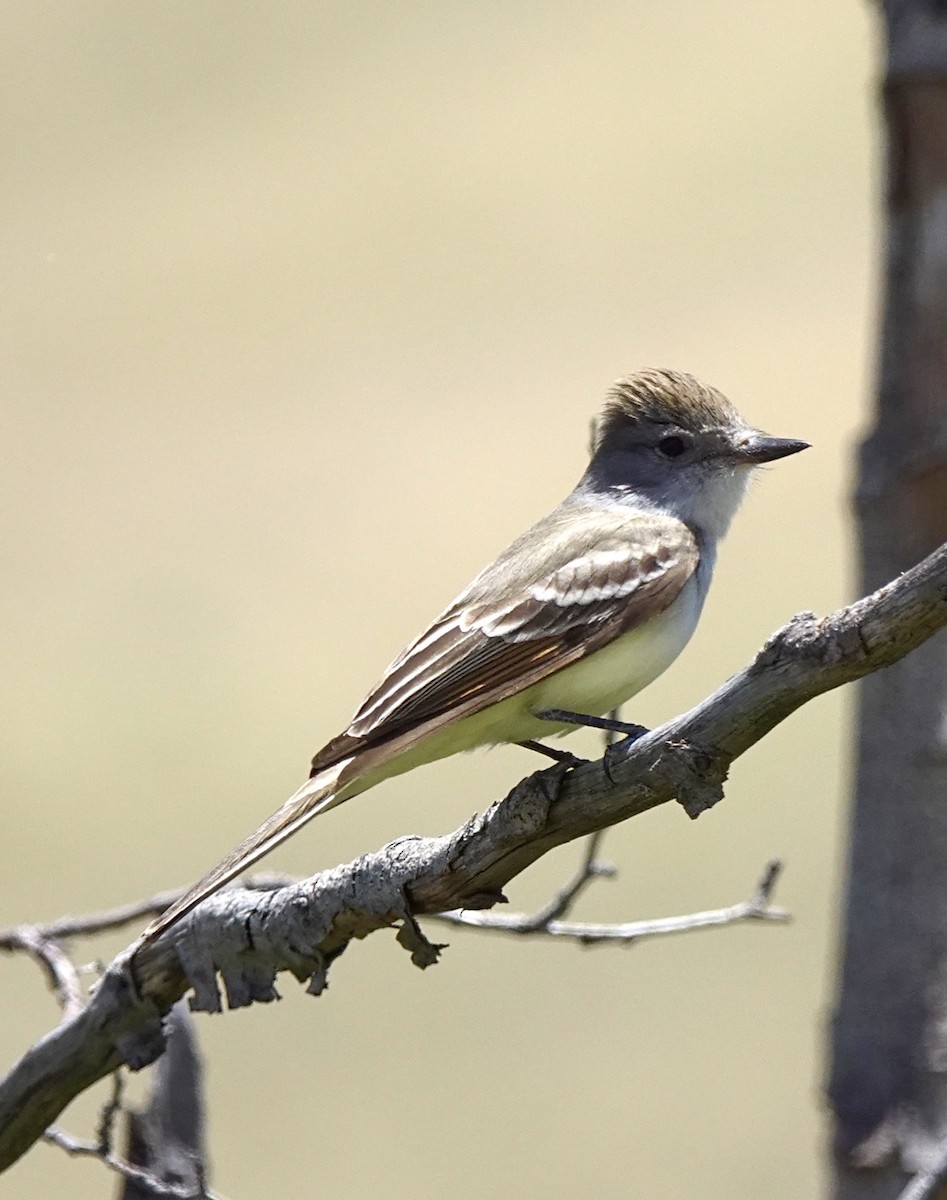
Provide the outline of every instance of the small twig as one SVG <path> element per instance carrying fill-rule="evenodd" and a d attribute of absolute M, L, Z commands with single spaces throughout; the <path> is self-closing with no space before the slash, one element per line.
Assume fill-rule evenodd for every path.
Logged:
<path fill-rule="evenodd" d="M 678 916 L 618 924 L 600 924 L 569 922 L 556 919 L 538 920 L 543 914 L 513 914 L 458 910 L 429 916 L 427 920 L 441 920 L 456 924 L 522 936 L 537 935 L 572 939 L 582 944 L 611 943 L 630 944 L 645 938 L 686 932 L 712 926 L 720 926 L 755 920 L 785 922 L 791 918 L 787 910 L 770 906 L 769 900 L 783 866 L 777 859 L 768 864 L 754 893 L 747 901 L 723 908 Z"/>
<path fill-rule="evenodd" d="M 178 888 L 159 893 L 142 900 L 80 917 L 65 917 L 46 924 L 11 928 L 0 931 L 0 950 L 13 950 L 28 949 L 21 943 L 24 929 L 44 940 L 59 940 L 79 936 L 90 936 L 119 929 L 129 924 L 136 924 L 146 917 L 159 915 L 184 894 L 187 888 Z M 270 891 L 294 882 L 290 877 L 274 873 L 258 873 L 240 882 L 239 886 L 252 891 Z"/>
<path fill-rule="evenodd" d="M 63 1020 L 69 1020 L 84 1009 L 82 989 L 77 969 L 60 946 L 37 927 L 22 926 L 5 932 L 0 942 L 0 949 L 10 951 L 23 951 L 41 965 L 63 1013 Z"/>
<path fill-rule="evenodd" d="M 604 837 L 604 830 L 598 830 L 587 839 L 583 861 L 574 876 L 545 907 L 534 914 L 506 915 L 520 922 L 522 933 L 545 931 L 554 921 L 565 916 L 579 896 L 594 878 L 614 876 L 615 870 L 611 865 L 598 861 L 596 857 L 598 849 Z M 452 919 L 452 913 L 442 914 L 445 919 Z M 481 915 L 500 915 L 485 913 Z"/>
<path fill-rule="evenodd" d="M 896 1200 L 931 1200 L 937 1193 L 940 1187 L 947 1179 L 947 1138 L 944 1139 L 937 1153 L 937 1157 L 930 1168 L 915 1175 L 899 1194 Z"/>
<path fill-rule="evenodd" d="M 110 1098 L 103 1106 L 98 1124 L 96 1128 L 96 1142 L 101 1152 L 107 1155 L 112 1151 L 112 1138 L 115 1120 L 123 1106 L 124 1078 L 123 1072 L 119 1070 L 112 1075 L 112 1093 Z"/>
<path fill-rule="evenodd" d="M 103 1151 L 95 1142 L 78 1138 L 55 1126 L 50 1126 L 42 1133 L 43 1140 L 58 1147 L 71 1156 L 94 1158 L 125 1179 L 136 1183 L 149 1190 L 157 1197 L 166 1197 L 170 1200 L 226 1200 L 221 1194 L 202 1188 L 195 1189 L 167 1183 L 109 1151 Z"/>

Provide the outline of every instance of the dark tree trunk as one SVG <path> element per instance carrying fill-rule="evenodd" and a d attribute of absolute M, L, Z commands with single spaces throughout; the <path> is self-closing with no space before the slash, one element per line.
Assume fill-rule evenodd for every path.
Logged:
<path fill-rule="evenodd" d="M 929 1163 L 933 1148 L 947 1130 L 947 639 L 942 633 L 887 671 L 870 676 L 860 685 L 855 792 L 850 818 L 850 847 L 843 922 L 840 982 L 833 1029 L 829 1095 L 834 1114 L 835 1196 L 838 1200 L 883 1200 L 897 1196 L 911 1175 Z M 873 429 L 863 445 L 857 499 L 861 575 L 858 593 L 874 589 L 947 540 L 947 5 L 937 0 L 890 0 L 882 6 L 889 47 L 884 99 L 887 171 L 883 325 L 880 350 L 880 377 Z"/>

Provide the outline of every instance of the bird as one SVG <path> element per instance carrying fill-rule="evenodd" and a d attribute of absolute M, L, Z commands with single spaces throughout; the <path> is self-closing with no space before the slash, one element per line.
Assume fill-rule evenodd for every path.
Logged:
<path fill-rule="evenodd" d="M 806 441 L 770 436 L 749 425 L 721 392 L 680 371 L 649 368 L 620 377 L 609 389 L 596 424 L 590 462 L 578 483 L 564 501 L 515 540 L 395 658 L 344 729 L 314 756 L 309 780 L 271 816 L 148 926 L 138 944 L 154 941 L 200 903 L 314 818 L 386 779 L 447 756 L 493 744 L 518 743 L 563 757 L 543 743 L 618 707 L 648 685 L 675 660 L 695 630 L 713 573 L 718 550 L 757 467 L 809 448 Z"/>

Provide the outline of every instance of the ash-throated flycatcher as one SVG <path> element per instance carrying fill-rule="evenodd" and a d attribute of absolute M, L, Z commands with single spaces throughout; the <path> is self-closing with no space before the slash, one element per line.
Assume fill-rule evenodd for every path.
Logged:
<path fill-rule="evenodd" d="M 528 742 L 570 730 L 569 714 L 602 714 L 620 705 L 665 671 L 694 632 L 712 575 L 717 549 L 742 499 L 753 467 L 806 449 L 804 441 L 770 437 L 748 426 L 724 395 L 684 373 L 648 369 L 617 381 L 607 396 L 596 431 L 592 459 L 577 487 L 559 506 L 516 540 L 393 662 L 344 731 L 314 756 L 310 781 L 146 930 L 141 940 L 152 941 L 186 913 L 317 815 L 384 780 L 431 761 L 487 744 Z"/>

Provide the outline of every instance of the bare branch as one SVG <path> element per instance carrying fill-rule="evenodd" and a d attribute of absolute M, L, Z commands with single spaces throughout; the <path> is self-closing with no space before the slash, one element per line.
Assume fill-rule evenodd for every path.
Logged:
<path fill-rule="evenodd" d="M 83 1139 L 56 1127 L 48 1127 L 42 1138 L 73 1156 L 95 1158 L 124 1179 L 123 1195 L 166 1197 L 172 1200 L 225 1200 L 208 1190 L 203 1178 L 201 1142 L 202 1138 L 202 1118 L 197 1114 L 193 1089 L 200 1086 L 192 1040 L 187 1029 L 187 1016 L 177 1008 L 172 1015 L 176 1017 L 169 1038 L 169 1053 L 159 1066 L 151 1103 L 146 1114 L 127 1113 L 131 1129 L 140 1135 L 129 1139 L 132 1161 L 113 1152 L 113 1135 L 116 1117 L 123 1112 L 124 1077 L 121 1071 L 113 1073 L 111 1094 L 101 1110 L 94 1141 Z M 135 1150 L 150 1152 L 152 1158 L 135 1159 Z M 168 1070 L 160 1070 L 170 1059 L 176 1060 Z M 141 1134 L 149 1127 L 143 1144 Z"/>
<path fill-rule="evenodd" d="M 941 1189 L 943 1183 L 947 1183 L 947 1137 L 934 1148 L 934 1156 L 926 1170 L 919 1171 L 898 1195 L 898 1200 L 933 1200 L 942 1195 Z M 885 1158 L 889 1158 L 890 1145 Z"/>
<path fill-rule="evenodd" d="M 0 950 L 23 950 L 22 937 L 24 929 L 46 941 L 58 941 L 80 936 L 92 936 L 116 930 L 130 924 L 139 924 L 146 918 L 159 915 L 186 892 L 187 888 L 168 889 L 145 899 L 99 912 L 78 917 L 65 917 L 49 923 L 0 930 Z M 267 891 L 282 887 L 294 881 L 291 877 L 281 874 L 259 872 L 244 880 L 242 886 L 251 891 Z"/>
<path fill-rule="evenodd" d="M 605 830 L 597 830 L 589 836 L 581 865 L 571 881 L 558 893 L 548 905 L 531 916 L 523 915 L 524 932 L 547 929 L 551 922 L 566 915 L 571 909 L 578 897 L 595 878 L 612 877 L 616 873 L 614 867 L 597 859 L 598 850 L 604 838 Z M 449 919 L 451 914 L 440 914 Z M 463 921 L 458 923 L 476 923 Z"/>
<path fill-rule="evenodd" d="M 947 1177 L 947 1152 L 945 1152 L 935 1168 L 930 1171 L 915 1175 L 900 1194 L 896 1200 L 930 1200 L 935 1197 L 940 1186 Z"/>
<path fill-rule="evenodd" d="M 947 1180 L 947 1138 L 938 1149 L 936 1158 L 928 1170 L 920 1172 L 914 1176 L 898 1196 L 896 1200 L 933 1200 L 938 1196 L 941 1185 Z"/>
<path fill-rule="evenodd" d="M 545 910 L 538 914 L 516 914 L 457 911 L 434 915 L 434 919 L 454 924 L 524 936 L 542 935 L 570 939 L 585 945 L 615 943 L 628 945 L 646 938 L 692 931 L 713 926 L 721 926 L 756 920 L 786 923 L 790 916 L 786 910 L 769 906 L 769 902 L 783 865 L 778 860 L 769 863 L 754 893 L 748 900 L 728 907 L 679 916 L 615 924 L 579 923 L 544 916 Z"/>
<path fill-rule="evenodd" d="M 94 1158 L 125 1179 L 140 1185 L 155 1197 L 165 1197 L 169 1200 L 226 1200 L 220 1194 L 201 1188 L 197 1190 L 163 1182 L 148 1172 L 137 1167 L 110 1151 L 104 1150 L 95 1142 L 79 1138 L 55 1126 L 51 1126 L 42 1133 L 42 1140 L 58 1147 L 71 1156 Z"/>
<path fill-rule="evenodd" d="M 49 937 L 37 927 L 24 926 L 5 932 L 0 940 L 0 949 L 10 952 L 19 951 L 25 952 L 43 967 L 50 985 L 55 994 L 63 1014 L 63 1020 L 69 1020 L 83 1010 L 84 1002 L 78 972 L 66 953 Z"/>
<path fill-rule="evenodd" d="M 558 765 L 523 780 L 506 798 L 447 837 L 402 838 L 382 850 L 299 883 L 265 893 L 235 889 L 212 897 L 152 945 L 131 947 L 110 966 L 86 1009 L 65 1021 L 31 1048 L 0 1084 L 0 1171 L 22 1155 L 75 1096 L 124 1062 L 135 1069 L 154 1061 L 165 1049 L 161 1019 L 188 988 L 193 989 L 192 1009 L 219 1010 L 218 973 L 232 1007 L 276 999 L 276 973 L 289 970 L 316 995 L 326 986 L 328 967 L 354 939 L 402 922 L 401 940 L 419 966 L 436 961 L 436 952 L 418 928 L 414 916 L 457 909 L 484 909 L 499 901 L 506 883 L 552 848 L 677 798 L 692 817 L 719 800 L 730 763 L 800 706 L 817 695 L 890 665 L 947 625 L 947 545 L 878 591 L 820 621 L 811 614 L 797 616 L 771 639 L 750 665 L 690 712 L 640 738 L 609 748 L 607 773 L 600 759 L 573 770 Z"/>
<path fill-rule="evenodd" d="M 120 1070 L 112 1074 L 112 1094 L 101 1110 L 99 1121 L 96 1128 L 96 1142 L 103 1153 L 110 1153 L 112 1148 L 114 1128 L 116 1118 L 123 1108 L 124 1082 L 124 1073 Z"/>

